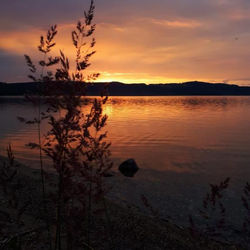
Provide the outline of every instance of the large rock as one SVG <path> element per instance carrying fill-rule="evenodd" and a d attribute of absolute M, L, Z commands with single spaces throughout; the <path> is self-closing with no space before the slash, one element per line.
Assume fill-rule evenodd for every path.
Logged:
<path fill-rule="evenodd" d="M 139 168 L 136 163 L 134 159 L 129 159 L 120 164 L 119 169 L 119 170 L 124 176 L 129 177 L 133 177 L 135 174 L 139 169 Z"/>

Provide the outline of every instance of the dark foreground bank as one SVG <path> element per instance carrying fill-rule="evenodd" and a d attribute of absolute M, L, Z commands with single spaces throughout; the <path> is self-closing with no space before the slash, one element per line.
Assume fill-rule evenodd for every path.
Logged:
<path fill-rule="evenodd" d="M 86 245 L 87 237 L 82 242 L 82 249 L 114 249 L 118 250 L 133 249 L 171 249 L 179 250 L 198 249 L 196 250 L 214 249 L 218 250 L 243 249 L 232 245 L 215 241 L 202 237 L 193 237 L 187 228 L 182 228 L 170 222 L 146 215 L 134 207 L 118 204 L 106 198 L 103 202 L 95 205 L 95 210 L 99 212 L 92 215 L 91 219 L 92 223 L 91 230 L 87 233 L 90 244 Z M 42 202 L 40 175 L 40 171 L 29 168 L 19 164 L 18 167 L 18 184 L 20 187 L 17 198 L 20 202 L 19 209 L 10 208 L 6 202 L 9 198 L 1 187 L 0 193 L 1 197 L 0 216 L 0 222 L 1 226 L 0 235 L 0 249 L 13 249 L 18 239 L 22 241 L 22 249 L 47 249 L 46 232 L 46 222 Z M 50 185 L 46 185 L 47 191 L 53 191 L 54 187 L 53 174 L 48 177 Z M 15 224 L 18 213 L 20 213 L 20 207 L 24 207 L 22 213 L 19 219 L 19 225 Z M 0 168 L 2 168 L 6 158 L 0 157 Z M 48 202 L 50 212 L 53 208 L 53 204 Z M 53 224 L 53 213 L 49 214 L 51 222 Z M 79 221 L 79 229 L 81 223 L 87 223 Z"/>

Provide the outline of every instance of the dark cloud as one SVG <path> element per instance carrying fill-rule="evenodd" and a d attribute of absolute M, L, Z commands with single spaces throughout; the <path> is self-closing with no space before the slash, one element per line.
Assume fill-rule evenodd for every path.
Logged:
<path fill-rule="evenodd" d="M 96 17 L 98 22 L 106 22 L 111 21 L 117 24 L 120 19 L 125 20 L 131 20 L 131 18 L 141 17 L 164 18 L 172 19 L 181 18 L 199 19 L 226 18 L 225 16 L 228 11 L 243 9 L 245 10 L 250 8 L 250 4 L 248 0 L 229 1 L 209 0 L 133 0 L 120 1 L 114 0 L 96 0 Z M 83 13 L 83 10 L 87 8 L 90 1 L 74 0 L 45 0 L 41 1 L 37 0 L 14 0 L 8 1 L 4 0 L 1 4 L 0 15 L 1 25 L 1 29 L 11 28 L 12 29 L 25 26 L 43 26 L 56 22 L 58 23 L 72 21 L 81 17 Z"/>
<path fill-rule="evenodd" d="M 28 79 L 25 75 L 27 72 L 27 67 L 25 63 L 24 56 L 18 55 L 17 55 L 0 50 L 0 81 L 5 82 L 6 82 L 27 81 Z"/>

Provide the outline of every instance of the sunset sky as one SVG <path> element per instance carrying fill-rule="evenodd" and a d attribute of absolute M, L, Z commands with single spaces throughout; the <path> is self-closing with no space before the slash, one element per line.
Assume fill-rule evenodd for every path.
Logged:
<path fill-rule="evenodd" d="M 97 42 L 97 53 L 93 58 L 90 70 L 102 73 L 98 81 L 111 81 L 156 83 L 181 82 L 192 80 L 199 80 L 203 81 L 237 83 L 243 85 L 250 85 L 250 0 L 244 0 L 100 0 L 96 0 L 95 22 L 98 26 L 95 35 Z M 82 0 L 2 0 L 0 11 L 0 81 L 12 82 L 21 81 L 27 81 L 27 68 L 24 62 L 23 54 L 28 54 L 34 58 L 38 57 L 37 47 L 40 35 L 44 33 L 51 24 L 58 24 L 59 34 L 57 38 L 58 46 L 72 59 L 74 55 L 70 32 L 77 20 L 83 16 L 83 10 L 88 8 L 90 1 Z"/>

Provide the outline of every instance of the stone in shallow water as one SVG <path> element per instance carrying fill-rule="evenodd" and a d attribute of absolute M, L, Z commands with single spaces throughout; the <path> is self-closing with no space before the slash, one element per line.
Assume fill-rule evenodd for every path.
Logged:
<path fill-rule="evenodd" d="M 135 174 L 139 169 L 139 168 L 136 163 L 134 159 L 129 159 L 120 164 L 119 169 L 119 170 L 124 176 L 129 177 L 133 177 Z"/>

